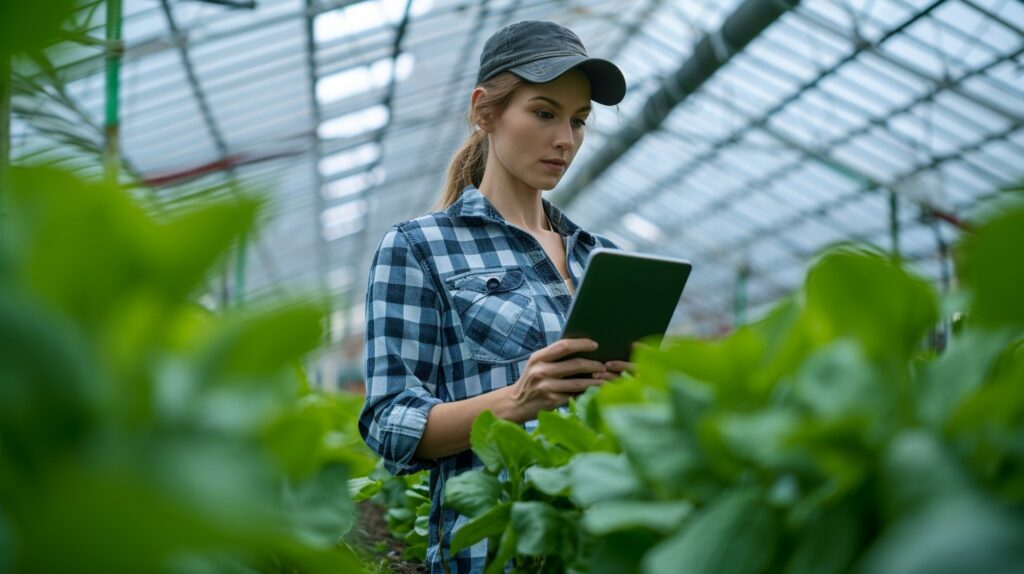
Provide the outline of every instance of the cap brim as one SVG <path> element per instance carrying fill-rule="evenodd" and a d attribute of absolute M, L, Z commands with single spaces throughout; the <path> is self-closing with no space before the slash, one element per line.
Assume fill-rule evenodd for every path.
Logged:
<path fill-rule="evenodd" d="M 626 84 L 623 74 L 615 64 L 604 59 L 572 55 L 548 58 L 515 66 L 509 70 L 525 80 L 536 83 L 545 83 L 553 80 L 572 69 L 579 68 L 589 79 L 591 90 L 591 99 L 604 105 L 616 105 L 623 99 L 626 91 Z"/>

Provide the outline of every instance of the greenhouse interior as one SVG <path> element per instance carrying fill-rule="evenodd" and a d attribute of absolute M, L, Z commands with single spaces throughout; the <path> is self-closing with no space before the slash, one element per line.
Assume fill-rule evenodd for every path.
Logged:
<path fill-rule="evenodd" d="M 0 15 L 0 572 L 207 573 L 473 572 L 957 574 L 1024 573 L 1024 1 L 1006 0 L 2 0 Z"/>

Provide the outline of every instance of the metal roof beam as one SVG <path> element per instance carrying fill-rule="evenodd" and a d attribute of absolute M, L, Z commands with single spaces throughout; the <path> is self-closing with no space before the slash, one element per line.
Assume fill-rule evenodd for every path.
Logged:
<path fill-rule="evenodd" d="M 642 135 L 658 128 L 676 106 L 694 92 L 736 54 L 781 16 L 799 3 L 799 0 L 746 0 L 725 21 L 718 31 L 705 35 L 696 45 L 690 58 L 674 73 L 668 76 L 646 102 L 638 116 L 626 122 L 626 127 L 607 139 L 605 144 L 588 163 L 577 169 L 576 176 L 554 194 L 553 200 L 564 209 L 576 199 L 584 189 L 627 152 L 639 139 L 637 131 Z"/>
<path fill-rule="evenodd" d="M 316 87 L 319 80 L 314 22 L 317 14 L 315 0 L 305 0 L 304 22 L 306 63 L 309 75 L 308 91 L 312 120 L 312 128 L 309 133 L 310 145 L 316 155 L 311 163 L 313 179 L 313 200 L 315 215 L 313 226 L 315 253 L 315 264 L 318 287 L 322 293 L 328 293 L 326 278 L 328 266 L 328 252 L 326 242 L 323 236 L 321 218 L 326 205 L 321 190 L 324 183 L 324 177 L 320 169 L 320 160 L 323 156 L 323 143 L 320 137 L 318 128 L 322 118 L 322 111 L 317 95 Z"/>
<path fill-rule="evenodd" d="M 811 13 L 803 11 L 799 11 L 795 14 L 801 19 L 841 40 L 848 42 L 912 76 L 936 86 L 947 89 L 961 97 L 1014 123 L 1024 123 L 1024 116 L 984 98 L 962 89 L 959 81 L 955 81 L 951 78 L 938 78 L 931 75 L 918 66 L 890 54 L 880 49 L 883 41 L 871 42 L 860 38 L 855 34 L 848 34 L 827 20 Z M 934 47 L 919 41 L 911 35 L 903 35 L 904 38 L 926 50 L 934 51 Z M 963 77 L 969 77 L 972 73 L 968 72 Z"/>
<path fill-rule="evenodd" d="M 868 45 L 859 42 L 851 52 L 837 61 L 829 68 L 824 70 L 790 94 L 782 99 L 763 114 L 760 118 L 750 119 L 742 126 L 723 138 L 710 149 L 678 167 L 660 180 L 657 185 L 648 188 L 628 198 L 628 203 L 633 205 L 654 199 L 661 193 L 683 177 L 696 170 L 706 161 L 710 160 L 727 148 L 740 142 L 746 133 L 756 128 L 797 100 L 804 94 L 838 71 L 844 65 L 854 60 Z M 886 34 L 878 42 L 882 42 L 903 30 L 925 16 L 944 2 L 944 0 L 936 0 Z M 609 213 L 621 213 L 624 205 L 619 203 L 602 207 Z M 801 10 L 794 10 L 795 15 Z M 833 144 L 839 145 L 842 141 Z"/>

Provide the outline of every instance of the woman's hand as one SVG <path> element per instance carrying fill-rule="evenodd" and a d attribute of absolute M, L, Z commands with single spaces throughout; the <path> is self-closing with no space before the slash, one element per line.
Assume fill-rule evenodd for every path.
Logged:
<path fill-rule="evenodd" d="M 563 359 L 567 356 L 577 353 L 592 351 L 598 348 L 597 343 L 589 339 L 562 339 L 533 353 L 528 360 L 523 373 L 515 383 L 507 388 L 512 405 L 511 416 L 517 423 L 535 419 L 540 410 L 550 410 L 566 404 L 569 400 L 590 387 L 602 384 L 609 371 L 602 362 L 579 358 Z"/>

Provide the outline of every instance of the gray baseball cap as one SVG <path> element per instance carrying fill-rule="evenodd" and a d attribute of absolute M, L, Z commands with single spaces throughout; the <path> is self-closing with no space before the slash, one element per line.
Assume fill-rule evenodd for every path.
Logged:
<path fill-rule="evenodd" d="M 580 69 L 590 80 L 592 100 L 605 105 L 615 105 L 623 99 L 626 89 L 625 79 L 619 68 L 608 60 L 589 57 L 580 39 L 569 29 L 552 22 L 530 20 L 511 24 L 494 33 L 486 42 L 481 53 L 477 85 L 505 71 L 511 72 L 523 79 L 535 83 L 545 83 L 551 81 L 572 69 Z"/>

